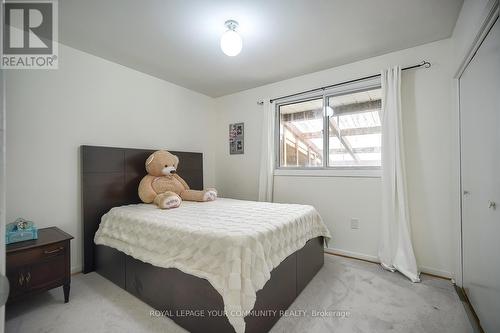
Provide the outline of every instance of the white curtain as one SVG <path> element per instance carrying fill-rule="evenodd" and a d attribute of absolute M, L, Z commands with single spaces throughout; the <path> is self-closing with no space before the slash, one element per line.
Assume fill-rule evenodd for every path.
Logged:
<path fill-rule="evenodd" d="M 404 146 L 402 124 L 401 98 L 400 94 L 401 88 L 401 70 L 400 66 L 381 71 L 382 97 L 382 112 L 381 116 L 382 130 L 382 217 L 381 234 L 379 248 L 379 258 L 382 266 L 386 269 L 393 271 L 397 270 L 414 282 L 420 282 L 418 270 L 412 244 L 406 186 L 406 178 L 404 160 Z"/>
<path fill-rule="evenodd" d="M 261 109 L 263 120 L 262 127 L 261 150 L 260 172 L 259 179 L 259 201 L 263 201 L 272 202 L 273 198 L 273 183 L 274 161 L 275 158 L 274 153 L 274 146 L 275 116 L 274 103 L 270 103 L 269 101 L 265 101 Z"/>

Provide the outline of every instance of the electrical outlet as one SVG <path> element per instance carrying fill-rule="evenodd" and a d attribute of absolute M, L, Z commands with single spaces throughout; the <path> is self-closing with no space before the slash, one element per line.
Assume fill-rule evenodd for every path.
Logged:
<path fill-rule="evenodd" d="M 359 229 L 359 219 L 357 218 L 351 218 L 350 225 L 351 223 L 351 229 Z"/>

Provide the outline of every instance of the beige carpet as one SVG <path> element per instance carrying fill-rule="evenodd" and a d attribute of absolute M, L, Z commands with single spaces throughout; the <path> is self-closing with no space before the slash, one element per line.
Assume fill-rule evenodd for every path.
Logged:
<path fill-rule="evenodd" d="M 427 332 L 431 333 L 446 332 L 460 333 L 473 331 L 465 311 L 450 281 L 430 277 L 424 275 L 420 284 L 413 284 L 399 274 L 384 271 L 378 265 L 326 254 L 324 267 L 292 305 L 290 315 L 297 315 L 282 318 L 273 328 L 271 332 L 277 333 L 304 332 L 312 333 L 351 332 Z M 151 308 L 95 273 L 85 275 L 80 274 L 73 276 L 69 304 L 64 304 L 62 288 L 35 296 L 26 301 L 8 306 L 6 310 L 6 333 L 51 332 L 163 332 L 174 333 L 186 331 L 167 318 L 150 316 Z"/>

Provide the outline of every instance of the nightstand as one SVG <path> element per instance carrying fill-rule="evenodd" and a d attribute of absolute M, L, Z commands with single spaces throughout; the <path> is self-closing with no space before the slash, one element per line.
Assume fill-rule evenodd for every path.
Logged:
<path fill-rule="evenodd" d="M 10 292 L 8 302 L 14 301 L 29 295 L 58 287 L 63 286 L 65 304 L 69 301 L 70 281 L 70 241 L 74 237 L 55 227 L 39 229 L 38 234 L 38 239 L 26 241 L 10 244 L 6 246 L 6 274 L 10 284 Z"/>

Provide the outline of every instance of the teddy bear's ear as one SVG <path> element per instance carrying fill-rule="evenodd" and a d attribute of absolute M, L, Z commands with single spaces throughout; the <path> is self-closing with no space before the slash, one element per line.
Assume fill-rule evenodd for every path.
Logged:
<path fill-rule="evenodd" d="M 176 169 L 179 163 L 179 159 L 178 156 L 174 155 L 174 156 L 176 160 L 175 165 Z"/>
<path fill-rule="evenodd" d="M 155 156 L 155 153 L 154 153 L 150 155 L 147 159 L 145 163 L 146 167 L 152 162 Z"/>

